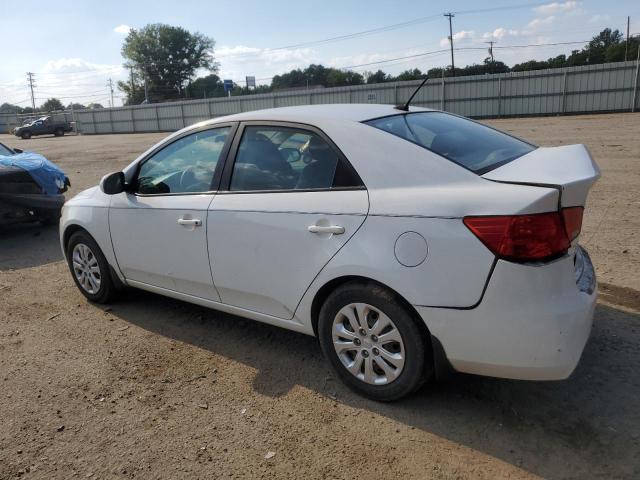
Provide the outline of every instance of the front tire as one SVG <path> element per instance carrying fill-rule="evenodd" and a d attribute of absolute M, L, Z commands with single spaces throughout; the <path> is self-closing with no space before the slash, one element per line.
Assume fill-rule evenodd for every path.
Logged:
<path fill-rule="evenodd" d="M 87 232 L 79 231 L 71 236 L 66 249 L 68 265 L 76 286 L 87 299 L 96 303 L 107 303 L 115 297 L 116 288 L 111 278 L 109 266 L 107 261 L 99 247 L 92 237 Z"/>
<path fill-rule="evenodd" d="M 340 378 L 353 390 L 369 398 L 380 401 L 391 401 L 399 399 L 415 391 L 432 375 L 433 369 L 431 350 L 418 325 L 411 314 L 393 292 L 374 283 L 351 282 L 339 287 L 327 298 L 320 311 L 318 326 L 318 335 L 323 352 Z"/>
<path fill-rule="evenodd" d="M 31 138 L 31 133 L 27 131 L 21 133 L 21 137 L 23 140 L 27 140 Z"/>

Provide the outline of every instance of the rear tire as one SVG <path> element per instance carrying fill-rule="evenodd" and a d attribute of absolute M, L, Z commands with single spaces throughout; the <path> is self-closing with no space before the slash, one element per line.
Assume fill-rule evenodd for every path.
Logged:
<path fill-rule="evenodd" d="M 318 337 L 324 354 L 342 381 L 359 394 L 378 401 L 391 401 L 399 399 L 417 390 L 433 373 L 433 358 L 430 346 L 413 316 L 393 292 L 373 282 L 350 282 L 337 288 L 327 299 L 320 310 L 318 326 Z"/>
<path fill-rule="evenodd" d="M 54 131 L 54 135 L 59 137 L 60 136 L 64 136 L 64 130 L 60 128 L 59 128 Z"/>
<path fill-rule="evenodd" d="M 81 293 L 89 300 L 96 303 L 107 303 L 115 298 L 117 290 L 111 277 L 109 265 L 101 250 L 93 238 L 86 231 L 78 231 L 71 236 L 66 248 L 67 262 L 73 279 Z"/>

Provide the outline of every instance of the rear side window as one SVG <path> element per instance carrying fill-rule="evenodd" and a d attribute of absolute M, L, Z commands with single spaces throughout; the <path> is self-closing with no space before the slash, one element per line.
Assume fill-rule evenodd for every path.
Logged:
<path fill-rule="evenodd" d="M 481 175 L 532 151 L 535 147 L 523 141 L 476 122 L 460 117 L 440 112 L 422 112 L 418 113 L 403 114 L 375 119 L 365 123 L 417 144 L 446 158 L 461 166 Z"/>
<path fill-rule="evenodd" d="M 359 181 L 346 167 L 332 147 L 316 133 L 291 127 L 277 126 L 247 126 L 244 130 L 234 165 L 230 186 L 230 191 L 283 191 L 325 189 L 359 186 Z"/>

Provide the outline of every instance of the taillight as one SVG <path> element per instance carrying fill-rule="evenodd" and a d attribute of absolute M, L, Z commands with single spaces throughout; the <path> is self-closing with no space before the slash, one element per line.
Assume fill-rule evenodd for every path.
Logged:
<path fill-rule="evenodd" d="M 566 228 L 563 219 L 565 215 L 564 210 L 562 215 L 556 212 L 522 215 L 464 217 L 464 223 L 494 254 L 503 259 L 520 262 L 549 260 L 563 255 L 570 246 L 570 239 L 569 232 L 575 233 L 576 225 L 579 233 L 579 226 L 575 221 L 577 217 L 576 213 L 569 211 L 569 221 Z"/>
<path fill-rule="evenodd" d="M 584 207 L 571 207 L 569 208 L 565 208 L 561 210 L 562 215 L 565 227 L 566 234 L 571 242 L 576 238 L 577 238 L 580 233 L 582 225 Z"/>

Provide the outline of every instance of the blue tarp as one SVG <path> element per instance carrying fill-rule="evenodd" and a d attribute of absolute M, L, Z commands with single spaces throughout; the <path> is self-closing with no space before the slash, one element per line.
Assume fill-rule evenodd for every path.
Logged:
<path fill-rule="evenodd" d="M 18 154 L 6 156 L 0 154 L 0 165 L 19 167 L 27 171 L 38 185 L 42 188 L 45 193 L 49 195 L 53 195 L 58 194 L 59 190 L 65 186 L 66 174 L 54 164 L 41 155 L 33 152 L 24 152 Z"/>

